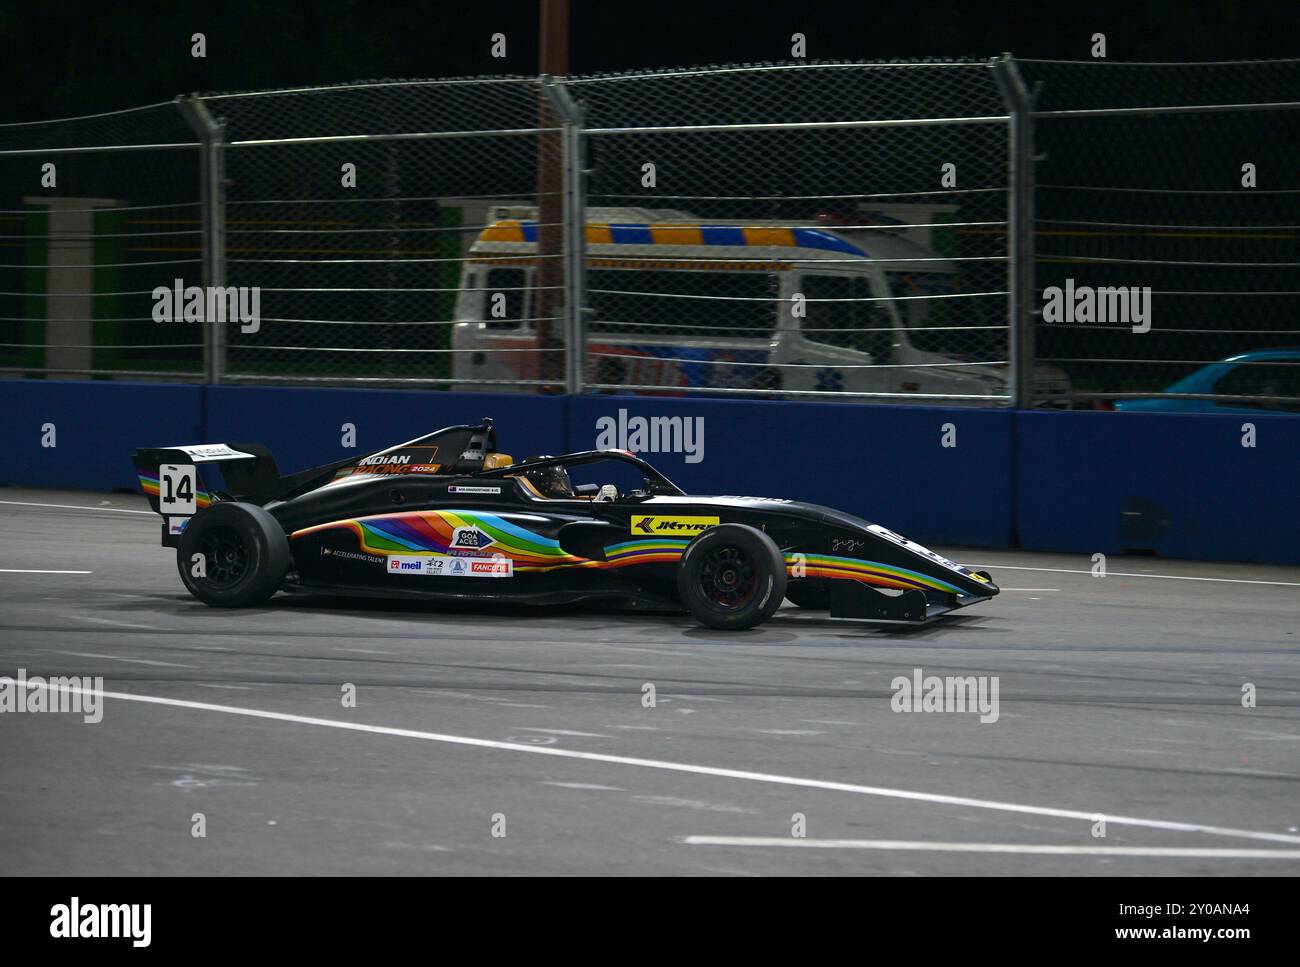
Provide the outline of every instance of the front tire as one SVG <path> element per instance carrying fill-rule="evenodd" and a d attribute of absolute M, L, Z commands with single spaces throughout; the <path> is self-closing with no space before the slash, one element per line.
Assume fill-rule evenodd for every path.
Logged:
<path fill-rule="evenodd" d="M 678 565 L 677 584 L 681 601 L 690 613 L 703 624 L 719 630 L 744 630 L 766 621 L 780 605 L 786 593 L 787 575 L 784 557 L 774 541 L 760 530 L 742 524 L 720 524 L 695 537 L 686 548 Z"/>
<path fill-rule="evenodd" d="M 266 511 L 257 505 L 235 502 L 220 502 L 210 506 L 194 516 L 184 530 L 177 552 L 177 566 L 183 583 L 195 598 L 212 607 L 244 607 L 264 603 L 279 589 L 290 564 L 288 540 L 278 522 Z M 198 556 L 202 558 L 202 573 L 196 574 Z"/>

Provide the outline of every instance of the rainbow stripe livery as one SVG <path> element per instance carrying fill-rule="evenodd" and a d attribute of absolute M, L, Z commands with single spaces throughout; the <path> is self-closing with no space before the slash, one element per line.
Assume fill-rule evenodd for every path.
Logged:
<path fill-rule="evenodd" d="M 829 579 L 851 579 L 877 586 L 903 590 L 912 589 L 941 591 L 960 595 L 966 593 L 955 585 L 915 571 L 871 561 L 835 556 L 812 554 L 802 555 L 803 561 L 798 561 L 800 555 L 786 553 L 787 571 L 793 575 L 800 563 L 804 568 L 804 576 Z"/>
<path fill-rule="evenodd" d="M 636 564 L 677 562 L 688 543 L 685 539 L 652 539 L 621 542 L 604 548 L 608 559 L 601 561 L 582 558 L 563 551 L 556 540 L 536 534 L 496 515 L 460 510 L 444 510 L 402 513 L 333 522 L 303 529 L 292 533 L 291 539 L 323 531 L 347 529 L 356 534 L 361 551 L 377 555 L 406 554 L 455 554 L 469 551 L 486 556 L 500 555 L 513 560 L 515 572 L 545 572 L 560 568 L 618 568 Z M 478 543 L 472 548 L 456 542 L 457 535 L 466 531 L 479 531 L 490 539 L 489 544 Z"/>
<path fill-rule="evenodd" d="M 650 539 L 625 541 L 603 547 L 607 560 L 601 561 L 578 557 L 562 550 L 557 540 L 541 536 L 499 516 L 465 510 L 444 510 L 397 513 L 327 523 L 293 532 L 294 540 L 307 534 L 337 529 L 349 529 L 357 536 L 360 550 L 373 555 L 474 553 L 505 556 L 513 561 L 515 572 L 545 572 L 560 568 L 616 568 L 644 564 L 677 564 L 690 539 Z M 837 580 L 854 580 L 884 588 L 933 590 L 957 594 L 964 592 L 953 584 L 908 569 L 860 559 L 816 554 L 800 555 L 786 553 L 787 571 L 794 574 L 801 565 L 807 577 Z M 491 541 L 471 547 L 456 542 L 457 533 L 478 530 Z"/>

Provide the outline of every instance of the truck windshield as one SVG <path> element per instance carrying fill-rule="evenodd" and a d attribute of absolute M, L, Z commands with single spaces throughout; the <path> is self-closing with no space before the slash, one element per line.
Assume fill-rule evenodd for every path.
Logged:
<path fill-rule="evenodd" d="M 943 298 L 962 292 L 957 273 L 936 272 L 889 271 L 886 275 L 891 294 L 913 345 L 924 351 L 983 359 L 1002 358 L 1006 350 L 1005 295 L 975 296 L 964 298 Z"/>
<path fill-rule="evenodd" d="M 806 300 L 806 316 L 801 327 L 806 338 L 811 341 L 867 353 L 875 357 L 876 362 L 883 362 L 888 356 L 893 341 L 890 329 L 892 322 L 883 302 L 874 300 L 869 282 L 865 277 L 807 274 L 800 282 Z"/>

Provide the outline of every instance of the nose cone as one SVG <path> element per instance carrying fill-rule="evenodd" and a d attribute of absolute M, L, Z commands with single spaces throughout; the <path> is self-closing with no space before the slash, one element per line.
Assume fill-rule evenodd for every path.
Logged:
<path fill-rule="evenodd" d="M 1001 592 L 999 588 L 988 571 L 978 570 L 980 571 L 971 570 L 971 574 L 980 588 L 980 592 L 991 597 Z"/>

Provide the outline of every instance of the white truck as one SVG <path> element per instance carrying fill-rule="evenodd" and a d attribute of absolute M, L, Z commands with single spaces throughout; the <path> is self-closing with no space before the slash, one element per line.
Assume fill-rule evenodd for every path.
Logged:
<path fill-rule="evenodd" d="M 596 388 L 662 393 L 771 391 L 792 398 L 856 398 L 981 405 L 1008 394 L 1006 294 L 962 294 L 955 265 L 886 227 L 853 230 L 792 226 L 789 222 L 704 220 L 673 209 L 593 208 L 586 211 L 586 385 Z M 545 375 L 539 362 L 537 225 L 531 210 L 502 206 L 470 246 L 460 282 L 452 339 L 455 389 L 498 390 Z M 1069 379 L 1059 370 L 1041 366 L 1034 374 L 1038 400 L 1065 399 Z M 551 333 L 562 338 L 563 323 L 553 321 Z"/>

